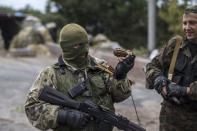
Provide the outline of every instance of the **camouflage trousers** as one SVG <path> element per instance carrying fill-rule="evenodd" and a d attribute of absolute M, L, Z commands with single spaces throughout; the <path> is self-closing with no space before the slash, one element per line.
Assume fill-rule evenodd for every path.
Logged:
<path fill-rule="evenodd" d="M 160 131 L 197 131 L 197 110 L 192 108 L 192 106 L 190 105 L 175 105 L 168 102 L 163 102 L 160 114 Z"/>

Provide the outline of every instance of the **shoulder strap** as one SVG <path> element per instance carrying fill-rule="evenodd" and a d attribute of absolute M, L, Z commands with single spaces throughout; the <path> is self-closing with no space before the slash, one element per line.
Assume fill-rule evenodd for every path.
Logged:
<path fill-rule="evenodd" d="M 106 61 L 105 60 L 94 57 L 91 56 L 92 60 L 94 61 L 95 67 L 96 67 L 110 74 L 111 75 L 113 75 L 114 71 L 114 68 L 112 66 L 108 65 Z"/>
<path fill-rule="evenodd" d="M 64 62 L 63 61 L 62 57 L 61 56 L 58 58 L 58 62 L 55 64 L 53 66 L 54 69 L 58 69 L 59 70 L 61 74 L 65 74 L 66 72 L 65 73 L 66 66 Z"/>
<path fill-rule="evenodd" d="M 172 80 L 173 75 L 174 71 L 174 69 L 176 62 L 177 58 L 180 48 L 181 44 L 183 40 L 182 37 L 181 38 L 180 36 L 176 38 L 176 44 L 174 49 L 173 54 L 170 65 L 168 72 L 168 79 L 171 80 Z"/>
<path fill-rule="evenodd" d="M 113 75 L 114 71 L 113 67 L 111 66 L 107 66 L 102 64 L 98 64 L 95 66 L 106 72 L 110 74 L 111 75 Z"/>

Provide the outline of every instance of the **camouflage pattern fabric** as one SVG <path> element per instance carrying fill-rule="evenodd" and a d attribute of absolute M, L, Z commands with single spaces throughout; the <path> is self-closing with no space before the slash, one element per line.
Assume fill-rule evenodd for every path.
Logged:
<path fill-rule="evenodd" d="M 43 70 L 39 75 L 35 81 L 29 92 L 25 106 L 25 110 L 28 118 L 32 125 L 42 130 L 52 129 L 55 131 L 96 131 L 99 125 L 98 121 L 94 120 L 90 121 L 84 129 L 71 128 L 67 125 L 60 125 L 56 122 L 58 110 L 61 108 L 38 100 L 38 94 L 40 90 L 46 86 L 51 86 L 59 91 L 60 91 L 67 95 L 68 94 L 68 90 L 80 82 L 84 79 L 84 71 L 74 69 L 71 65 L 66 65 L 62 73 L 62 68 L 57 64 L 54 65 L 49 67 Z M 102 60 L 96 59 L 90 56 L 90 66 L 86 67 L 87 73 L 89 79 L 88 90 L 74 99 L 78 101 L 82 101 L 87 99 L 91 100 L 97 104 L 105 107 L 113 111 L 114 111 L 114 102 L 119 102 L 124 100 L 129 97 L 131 92 L 130 88 L 130 84 L 129 80 L 125 79 L 120 81 L 115 80 L 112 75 L 97 66 L 99 63 L 106 66 L 106 62 Z M 109 127 L 103 128 L 107 131 L 112 131 L 112 127 L 107 126 Z"/>
<path fill-rule="evenodd" d="M 45 45 L 46 43 L 50 43 L 54 41 L 53 40 L 50 34 L 48 29 L 46 27 L 42 26 L 38 27 L 37 28 L 37 32 L 39 32 L 43 38 L 44 40 Z"/>
<path fill-rule="evenodd" d="M 189 47 L 190 42 L 186 39 L 185 39 L 182 44 L 178 55 L 175 67 L 174 74 L 172 81 L 182 86 L 189 87 L 190 85 L 191 89 L 192 95 L 183 98 L 179 98 L 182 102 L 182 104 L 180 105 L 171 104 L 169 101 L 164 100 L 161 111 L 160 116 L 160 131 L 195 131 L 197 128 L 197 120 L 196 122 L 197 114 L 196 110 L 197 104 L 197 55 L 196 51 L 193 57 L 192 53 Z M 172 56 L 175 47 L 176 41 L 175 43 L 176 37 L 171 38 L 169 41 L 162 50 L 159 55 L 154 58 L 151 62 L 147 64 L 146 69 L 146 79 L 150 88 L 152 89 L 153 87 L 154 81 L 157 76 L 162 75 L 166 77 L 167 79 L 167 75 Z"/>
<path fill-rule="evenodd" d="M 168 102 L 163 102 L 162 104 L 162 108 L 160 114 L 160 131 L 196 131 L 197 127 L 197 122 L 196 120 L 197 114 L 196 110 L 192 109 L 191 105 L 187 105 L 175 106 L 172 104 Z"/>
<path fill-rule="evenodd" d="M 19 32 L 13 39 L 11 42 L 11 44 L 10 48 L 25 48 L 29 45 L 34 44 L 38 45 L 39 44 L 46 44 L 52 42 L 52 39 L 47 29 L 41 26 L 42 27 L 26 27 Z"/>

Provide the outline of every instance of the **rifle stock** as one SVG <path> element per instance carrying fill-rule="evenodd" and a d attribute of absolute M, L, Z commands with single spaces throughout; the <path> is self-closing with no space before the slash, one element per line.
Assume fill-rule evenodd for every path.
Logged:
<path fill-rule="evenodd" d="M 131 122 L 126 118 L 122 116 L 118 115 L 117 115 L 113 112 L 109 110 L 97 105 L 90 101 L 80 102 L 74 101 L 76 100 L 71 99 L 67 96 L 60 92 L 50 87 L 46 87 L 42 89 L 39 95 L 38 99 L 46 102 L 52 104 L 65 107 L 69 107 L 74 109 L 79 110 L 88 114 L 91 116 L 92 116 L 101 121 L 105 122 L 122 130 L 127 131 L 145 131 L 145 129 L 132 122 Z"/>

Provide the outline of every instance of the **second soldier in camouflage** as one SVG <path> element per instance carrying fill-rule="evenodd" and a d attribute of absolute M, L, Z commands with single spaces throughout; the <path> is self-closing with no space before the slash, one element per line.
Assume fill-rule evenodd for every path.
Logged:
<path fill-rule="evenodd" d="M 154 88 L 158 93 L 162 95 L 164 99 L 161 110 L 160 115 L 160 131 L 197 131 L 197 120 L 196 122 L 197 116 L 197 6 L 193 6 L 186 9 L 183 15 L 182 27 L 186 37 L 182 41 L 179 52 L 177 57 L 173 75 L 172 80 L 168 80 L 168 72 L 174 50 L 175 50 L 176 40 L 181 37 L 173 37 L 164 48 L 159 55 L 154 58 L 151 62 L 147 64 L 146 77 L 149 87 L 150 88 Z"/>

